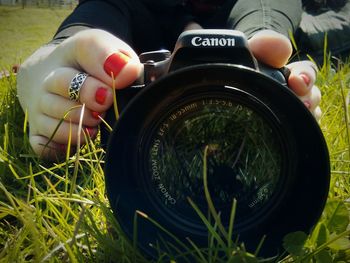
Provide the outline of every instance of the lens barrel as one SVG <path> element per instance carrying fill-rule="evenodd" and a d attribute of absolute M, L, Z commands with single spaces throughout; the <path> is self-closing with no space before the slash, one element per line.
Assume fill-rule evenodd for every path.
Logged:
<path fill-rule="evenodd" d="M 213 63 L 187 67 L 168 74 L 143 89 L 124 109 L 109 138 L 105 171 L 107 193 L 112 208 L 122 227 L 129 237 L 133 237 L 135 211 L 142 211 L 184 242 L 189 238 L 199 246 L 207 246 L 208 230 L 189 203 L 188 197 L 199 207 L 204 215 L 208 214 L 208 205 L 205 195 L 203 174 L 207 173 L 208 190 L 224 226 L 228 226 L 233 199 L 237 200 L 235 231 L 248 248 L 254 249 L 262 237 L 267 236 L 261 254 L 272 255 L 281 250 L 282 239 L 285 234 L 295 231 L 309 231 L 319 218 L 323 210 L 328 193 L 330 177 L 329 158 L 326 143 L 319 126 L 310 112 L 290 90 L 271 78 L 247 67 L 228 64 Z M 161 241 L 173 242 L 172 238 L 146 219 L 138 218 L 138 242 L 141 249 L 151 256 L 155 256 L 156 250 L 148 245 Z"/>

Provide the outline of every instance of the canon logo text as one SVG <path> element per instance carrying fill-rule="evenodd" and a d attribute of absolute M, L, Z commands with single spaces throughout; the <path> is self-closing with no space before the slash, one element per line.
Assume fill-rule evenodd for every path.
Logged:
<path fill-rule="evenodd" d="M 233 38 L 203 38 L 198 36 L 192 38 L 191 43 L 192 45 L 197 47 L 201 46 L 206 47 L 231 47 L 235 46 L 235 39 Z"/>

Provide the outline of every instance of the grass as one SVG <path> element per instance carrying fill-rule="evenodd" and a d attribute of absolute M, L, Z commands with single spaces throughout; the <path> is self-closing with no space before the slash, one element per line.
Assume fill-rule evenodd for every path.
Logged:
<path fill-rule="evenodd" d="M 78 154 L 59 163 L 44 163 L 33 156 L 30 149 L 26 132 L 25 118 L 16 99 L 16 76 L 0 79 L 0 90 L 4 91 L 0 112 L 0 262 L 150 262 L 138 252 L 133 243 L 126 238 L 111 211 L 105 193 L 103 170 L 104 151 L 99 147 L 98 142 L 89 142 Z M 191 256 L 181 255 L 182 259 L 161 250 L 156 262 L 255 262 L 318 262 L 322 263 L 335 262 L 350 262 L 349 220 L 350 162 L 349 98 L 350 84 L 350 63 L 341 63 L 336 71 L 332 70 L 329 58 L 319 72 L 318 84 L 323 93 L 321 126 L 329 147 L 331 160 L 332 180 L 327 205 L 321 218 L 310 234 L 299 232 L 291 233 L 284 238 L 284 246 L 287 253 L 277 258 L 265 259 L 259 257 L 258 248 L 254 251 L 247 251 L 232 235 L 235 202 L 233 207 L 229 229 L 224 229 L 213 206 L 210 209 L 212 217 L 217 219 L 215 223 L 210 222 L 198 209 L 195 203 L 189 202 L 210 231 L 209 247 L 202 248 L 191 242 L 184 244 L 173 236 L 174 246 L 185 246 Z M 139 212 L 138 216 L 157 224 L 154 220 Z M 13 44 L 14 49 L 8 53 L 15 54 L 14 59 L 19 53 Z M 206 191 L 206 199 L 211 203 L 210 195 Z M 42 12 L 43 10 L 28 10 L 28 12 Z M 142 234 L 142 229 L 137 230 Z"/>
<path fill-rule="evenodd" d="M 21 7 L 8 7 L 0 6 L 0 69 L 8 67 L 16 63 L 20 63 L 44 43 L 50 41 L 57 29 L 57 27 L 72 10 L 66 9 L 51 9 L 29 8 L 22 9 Z"/>

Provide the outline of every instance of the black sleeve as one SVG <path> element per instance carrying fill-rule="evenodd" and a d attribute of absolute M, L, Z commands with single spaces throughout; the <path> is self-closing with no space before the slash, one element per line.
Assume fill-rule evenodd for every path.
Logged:
<path fill-rule="evenodd" d="M 74 10 L 63 22 L 58 29 L 54 38 L 56 39 L 68 37 L 81 30 L 88 28 L 96 28 L 103 29 L 117 36 L 126 41 L 130 41 L 131 37 L 130 26 L 131 15 L 128 0 L 110 1 L 105 1 L 88 0 L 84 1 L 80 1 L 79 5 Z"/>
<path fill-rule="evenodd" d="M 139 51 L 148 51 L 153 49 L 164 48 L 172 49 L 177 38 L 189 21 L 193 20 L 193 16 L 189 14 L 182 4 L 182 1 L 154 0 L 82 0 L 70 16 L 66 18 L 59 28 L 54 39 L 66 38 L 81 30 L 88 28 L 97 28 L 105 30 L 111 33 L 125 41 L 134 47 Z"/>
<path fill-rule="evenodd" d="M 280 33 L 288 37 L 290 33 L 294 33 L 298 27 L 301 19 L 302 9 L 301 0 L 238 0 L 231 11 L 228 21 L 228 25 L 230 28 L 239 30 L 245 33 L 249 38 L 258 31 L 265 29 L 270 29 Z"/>

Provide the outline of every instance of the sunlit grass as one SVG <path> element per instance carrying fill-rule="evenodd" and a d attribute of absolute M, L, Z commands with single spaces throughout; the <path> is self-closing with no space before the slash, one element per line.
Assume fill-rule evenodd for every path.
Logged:
<path fill-rule="evenodd" d="M 20 6 L 12 7 L 8 7 L 0 6 L 0 70 L 12 66 L 13 64 L 20 63 L 44 43 L 46 43 L 51 40 L 58 26 L 71 11 L 70 9 L 54 9 L 34 8 L 28 7 L 23 10 Z"/>
<path fill-rule="evenodd" d="M 15 93 L 15 75 L 1 80 L 1 88 L 8 91 L 4 97 L 0 112 L 0 177 L 0 262 L 27 261 L 40 261 L 59 262 L 63 261 L 84 262 L 104 262 L 108 261 L 125 262 L 148 262 L 139 253 L 132 241 L 126 239 L 111 211 L 106 197 L 103 170 L 104 151 L 99 147 L 98 142 L 91 141 L 76 155 L 56 164 L 45 163 L 37 159 L 32 155 L 24 128 L 25 117 L 19 106 Z M 225 262 L 230 259 L 234 262 L 275 262 L 346 262 L 350 260 L 349 221 L 348 199 L 349 193 L 350 156 L 348 118 L 348 97 L 350 81 L 350 67 L 347 63 L 340 65 L 336 72 L 327 66 L 320 70 L 318 84 L 323 92 L 321 127 L 328 143 L 331 157 L 332 181 L 328 204 L 321 219 L 310 236 L 303 233 L 293 233 L 285 239 L 285 246 L 290 255 L 284 258 L 265 260 L 256 258 L 256 251 L 247 251 L 235 238 L 231 239 L 233 222 L 228 229 L 223 229 L 216 211 L 212 209 L 212 218 L 218 219 L 211 224 L 198 209 L 195 203 L 190 202 L 210 231 L 212 239 L 207 248 L 202 248 L 190 241 L 186 245 L 188 252 L 181 256 L 186 258 L 190 253 L 198 262 Z M 175 260 L 181 258 L 160 250 L 159 262 L 171 257 Z M 174 246 L 178 245 L 176 239 L 176 233 L 172 233 L 174 237 Z M 142 229 L 137 229 L 138 235 L 142 235 Z M 139 216 L 149 218 L 140 211 Z M 320 257 L 322 261 L 314 261 Z M 222 251 L 226 251 L 223 257 Z"/>
<path fill-rule="evenodd" d="M 1 101 L 0 112 L 0 262 L 150 262 L 137 249 L 137 236 L 142 234 L 142 229 L 136 227 L 135 240 L 128 240 L 123 233 L 111 210 L 106 196 L 103 169 L 105 153 L 99 146 L 99 142 L 91 141 L 75 155 L 57 163 L 46 163 L 36 158 L 29 147 L 25 117 L 19 105 L 15 92 L 16 80 L 14 75 L 0 80 Z M 208 247 L 200 247 L 189 239 L 186 243 L 177 239 L 176 234 L 163 229 L 173 240 L 173 244 L 166 244 L 173 252 L 180 247 L 183 251 L 178 255 L 159 249 L 159 256 L 156 262 L 315 262 L 325 263 L 332 262 L 350 262 L 349 220 L 350 162 L 349 98 L 350 86 L 350 63 L 342 63 L 332 67 L 330 59 L 326 57 L 326 63 L 319 69 L 318 84 L 323 94 L 322 107 L 323 113 L 320 124 L 328 144 L 331 160 L 332 181 L 327 205 L 321 218 L 310 235 L 300 232 L 292 233 L 285 238 L 284 245 L 288 253 L 272 259 L 259 258 L 260 245 L 253 251 L 248 251 L 233 234 L 236 203 L 233 201 L 229 227 L 225 229 L 221 224 L 218 214 L 210 201 L 210 193 L 206 191 L 206 195 L 211 211 L 212 222 L 198 208 L 195 203 L 188 200 L 209 231 Z M 1 47 L 0 65 L 10 66 L 28 54 L 40 44 L 50 39 L 51 32 L 41 37 L 36 44 L 26 51 L 7 51 Z M 12 43 L 17 41 L 2 33 L 4 10 L 0 8 L 0 28 L 1 44 L 8 40 Z M 156 220 L 138 210 L 134 220 L 148 220 L 162 229 Z"/>

